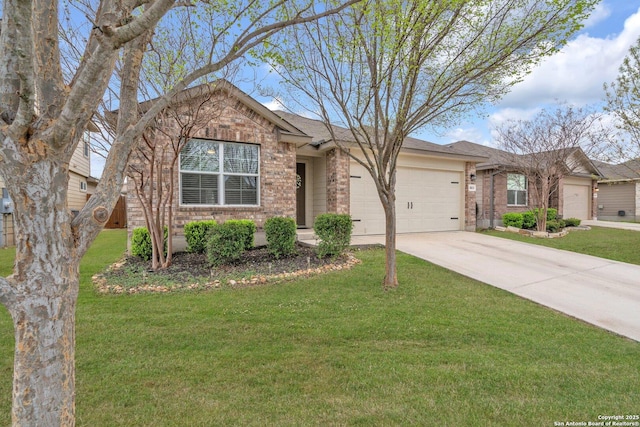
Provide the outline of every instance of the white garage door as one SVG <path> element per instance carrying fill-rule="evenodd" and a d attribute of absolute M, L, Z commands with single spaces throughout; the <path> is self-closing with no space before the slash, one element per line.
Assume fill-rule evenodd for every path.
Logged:
<path fill-rule="evenodd" d="M 397 172 L 396 195 L 397 233 L 459 230 L 463 229 L 463 185 L 461 172 L 442 171 L 416 168 L 400 167 Z M 385 234 L 385 216 L 373 181 L 368 172 L 359 164 L 351 163 L 351 215 L 354 221 L 353 235 L 374 234 Z"/>
<path fill-rule="evenodd" d="M 565 184 L 563 190 L 563 217 L 568 218 L 589 219 L 589 214 L 590 186 L 567 184 Z"/>

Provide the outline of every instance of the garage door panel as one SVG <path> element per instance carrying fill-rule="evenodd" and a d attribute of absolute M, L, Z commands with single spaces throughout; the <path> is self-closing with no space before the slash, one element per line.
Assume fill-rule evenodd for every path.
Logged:
<path fill-rule="evenodd" d="M 443 171 L 428 169 L 401 167 L 397 171 L 396 194 L 396 224 L 398 233 L 415 232 L 460 230 L 463 222 L 461 221 L 463 196 L 461 184 L 462 173 L 457 171 Z M 354 220 L 354 234 L 383 234 L 385 230 L 384 212 L 372 179 L 366 170 L 358 164 L 351 163 L 351 213 Z"/>
<path fill-rule="evenodd" d="M 579 185 L 565 184 L 563 188 L 563 217 L 568 218 L 589 219 L 590 196 L 591 186 Z"/>

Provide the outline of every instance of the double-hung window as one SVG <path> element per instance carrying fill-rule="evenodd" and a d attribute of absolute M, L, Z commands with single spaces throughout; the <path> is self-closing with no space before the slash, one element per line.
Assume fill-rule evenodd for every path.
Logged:
<path fill-rule="evenodd" d="M 513 206 L 527 206 L 527 180 L 525 175 L 519 174 L 507 174 L 507 204 Z"/>
<path fill-rule="evenodd" d="M 231 143 L 199 139 L 192 139 L 185 145 L 180 154 L 181 204 L 190 205 L 255 206 L 259 204 L 259 146 L 251 144 Z"/>

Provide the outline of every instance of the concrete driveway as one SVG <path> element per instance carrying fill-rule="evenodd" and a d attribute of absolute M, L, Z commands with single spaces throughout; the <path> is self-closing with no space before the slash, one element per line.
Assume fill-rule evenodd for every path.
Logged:
<path fill-rule="evenodd" d="M 640 342 L 640 266 L 633 265 L 604 259 L 476 233 L 459 231 L 397 235 L 397 249 L 446 268 L 528 299 Z M 352 244 L 384 243 L 384 236 L 354 237 Z"/>

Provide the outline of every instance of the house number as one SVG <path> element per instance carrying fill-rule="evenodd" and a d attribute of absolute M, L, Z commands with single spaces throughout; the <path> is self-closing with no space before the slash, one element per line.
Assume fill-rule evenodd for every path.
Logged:
<path fill-rule="evenodd" d="M 300 175 L 298 174 L 296 174 L 296 189 L 299 189 L 302 185 L 302 179 Z"/>

